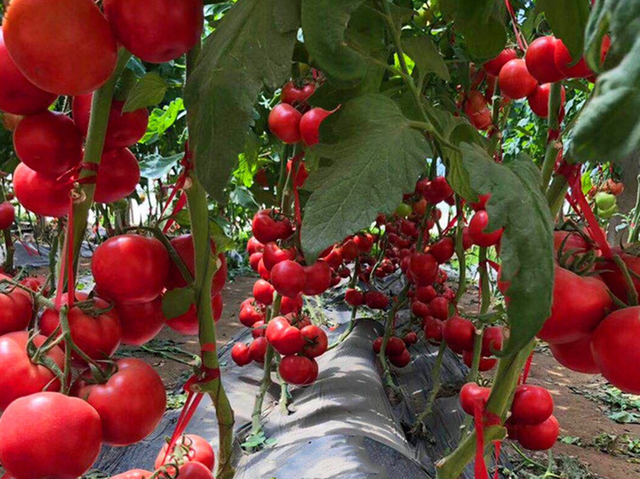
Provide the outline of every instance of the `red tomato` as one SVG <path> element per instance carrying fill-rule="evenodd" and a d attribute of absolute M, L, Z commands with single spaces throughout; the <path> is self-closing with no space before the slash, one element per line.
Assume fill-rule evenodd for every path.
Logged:
<path fill-rule="evenodd" d="M 15 194 L 20 204 L 30 211 L 38 215 L 54 217 L 64 217 L 68 212 L 70 203 L 69 194 L 71 189 L 71 185 L 64 182 L 59 182 L 54 179 L 38 173 L 21 162 L 14 171 L 13 176 L 13 185 Z"/>
<path fill-rule="evenodd" d="M 438 269 L 438 263 L 434 256 L 430 254 L 415 253 L 411 257 L 408 275 L 415 284 L 419 286 L 429 286 L 436 280 Z"/>
<path fill-rule="evenodd" d="M 256 253 L 262 253 L 266 247 L 254 237 L 250 237 L 247 243 L 247 251 L 249 255 L 252 255 Z"/>
<path fill-rule="evenodd" d="M 108 309 L 109 303 L 96 297 L 91 300 L 90 309 L 85 309 L 75 306 L 68 311 L 68 319 L 72 340 L 76 346 L 92 359 L 97 360 L 108 359 L 117 349 L 121 343 L 122 333 L 119 318 L 115 309 L 98 315 L 98 311 Z M 46 309 L 40 319 L 40 327 L 42 334 L 49 336 L 53 334 L 60 324 L 59 312 L 52 309 Z M 75 293 L 78 301 L 88 302 L 88 295 L 81 293 Z M 67 293 L 62 296 L 62 304 L 67 304 Z M 79 356 L 74 356 L 77 360 L 81 360 Z M 60 331 L 57 336 L 61 335 Z"/>
<path fill-rule="evenodd" d="M 464 384 L 460 391 L 460 403 L 463 410 L 465 412 L 469 415 L 474 415 L 476 403 L 479 401 L 482 408 L 485 406 L 491 393 L 490 388 L 480 386 L 473 382 Z"/>
<path fill-rule="evenodd" d="M 73 167 L 80 163 L 83 153 L 83 147 L 82 136 L 71 119 L 62 113 L 46 111 L 24 118 L 18 125 L 14 134 L 14 147 L 17 155 L 25 165 L 37 172 L 55 179 Z"/>
<path fill-rule="evenodd" d="M 423 318 L 430 315 L 429 313 L 429 309 L 428 305 L 420 301 L 415 300 L 411 305 L 411 310 L 413 314 L 419 317 Z"/>
<path fill-rule="evenodd" d="M 640 349 L 637 344 L 640 337 L 640 307 L 629 307 L 615 312 L 606 317 L 593 333 L 591 348 L 595 360 L 605 378 L 615 386 L 628 393 L 635 394 L 640 394 Z"/>
<path fill-rule="evenodd" d="M 92 262 L 92 271 L 98 290 L 107 297 L 120 302 L 146 302 L 151 301 L 160 295 L 167 281 L 170 263 L 169 256 L 163 244 L 158 239 L 132 234 L 125 234 L 108 239 L 95 250 Z"/>
<path fill-rule="evenodd" d="M 508 62 L 513 59 L 517 59 L 517 53 L 515 49 L 508 48 L 510 49 L 505 49 L 495 58 L 483 64 L 483 69 L 488 73 L 495 76 L 498 76 L 503 66 Z"/>
<path fill-rule="evenodd" d="M 10 56 L 5 45 L 2 31 L 0 28 L 0 83 L 2 87 L 0 90 L 0 110 L 15 115 L 31 115 L 39 112 L 46 111 L 51 104 L 56 99 L 57 95 L 42 90 L 29 81 L 19 70 Z"/>
<path fill-rule="evenodd" d="M 14 206 L 10 203 L 5 201 L 6 202 L 0 203 L 0 230 L 9 229 L 13 224 L 15 220 L 15 210 Z"/>
<path fill-rule="evenodd" d="M 236 343 L 232 348 L 231 355 L 232 359 L 237 365 L 242 367 L 251 363 L 252 359 L 250 349 L 246 344 L 242 343 Z"/>
<path fill-rule="evenodd" d="M 3 23 L 4 37 L 8 51 L 18 68 L 30 81 L 43 90 L 57 94 L 73 96 L 91 92 L 102 86 L 111 76 L 115 69 L 117 57 L 117 46 L 109 23 L 92 0 L 60 0 L 53 2 L 46 0 L 13 0 L 11 6 L 11 11 L 6 14 Z"/>
<path fill-rule="evenodd" d="M 110 479 L 147 479 L 153 475 L 153 473 L 149 471 L 138 469 L 134 469 L 136 470 L 131 470 L 111 477 Z"/>
<path fill-rule="evenodd" d="M 111 105 L 105 141 L 104 150 L 120 148 L 125 148 L 136 144 L 146 134 L 149 118 L 149 114 L 147 109 L 143 108 L 133 111 L 124 113 L 122 112 L 125 102 L 114 100 Z M 73 119 L 81 133 L 86 137 L 88 132 L 93 94 L 77 96 L 73 99 L 72 110 Z"/>
<path fill-rule="evenodd" d="M 454 253 L 455 247 L 455 242 L 454 238 L 450 236 L 446 236 L 436 243 L 429 248 L 429 253 L 441 264 L 445 263 L 450 260 Z"/>
<path fill-rule="evenodd" d="M 306 344 L 305 338 L 299 329 L 291 325 L 285 317 L 280 316 L 273 319 L 268 323 L 266 330 L 266 339 L 281 355 L 290 355 L 299 353 Z"/>
<path fill-rule="evenodd" d="M 443 322 L 432 317 L 428 316 L 429 317 L 424 318 L 423 325 L 423 330 L 426 341 L 432 341 L 438 344 L 442 341 L 443 335 Z"/>
<path fill-rule="evenodd" d="M 365 300 L 364 293 L 355 289 L 347 289 L 345 296 L 345 302 L 352 306 L 359 306 L 363 305 Z"/>
<path fill-rule="evenodd" d="M 271 271 L 271 281 L 275 289 L 281 296 L 294 297 L 303 291 L 306 284 L 306 276 L 304 268 L 300 264 L 290 260 L 286 260 L 275 265 Z"/>
<path fill-rule="evenodd" d="M 620 268 L 611 260 L 607 260 L 600 262 L 596 262 L 595 267 L 599 274 L 613 294 L 628 304 L 629 300 L 626 282 Z M 637 276 L 640 272 L 640 257 L 635 256 L 625 253 L 618 248 L 613 248 L 612 253 L 619 255 L 629 271 L 630 271 L 633 284 L 636 291 L 640 291 L 640 280 Z"/>
<path fill-rule="evenodd" d="M 266 353 L 268 345 L 268 343 L 265 337 L 261 337 L 254 339 L 249 348 L 252 360 L 261 364 L 264 363 Z"/>
<path fill-rule="evenodd" d="M 586 78 L 590 77 L 594 74 L 587 65 L 584 58 L 580 58 L 577 64 L 571 66 L 574 62 L 568 49 L 560 39 L 558 39 L 555 46 L 554 59 L 556 68 L 562 73 L 565 78 Z"/>
<path fill-rule="evenodd" d="M 140 180 L 140 170 L 137 159 L 129 149 L 125 148 L 118 148 L 120 149 L 108 150 L 103 153 L 101 162 L 99 168 L 94 197 L 94 200 L 99 203 L 113 203 L 125 198 L 134 192 Z"/>
<path fill-rule="evenodd" d="M 432 285 L 426 286 L 420 286 L 416 288 L 415 298 L 421 302 L 428 303 L 437 297 L 437 293 Z"/>
<path fill-rule="evenodd" d="M 320 294 L 326 291 L 331 285 L 332 274 L 330 266 L 324 260 L 320 260 L 310 266 L 305 266 L 304 269 L 306 278 L 306 282 L 302 292 L 304 295 L 311 296 Z"/>
<path fill-rule="evenodd" d="M 166 324 L 172 329 L 184 335 L 197 335 L 199 332 L 199 321 L 195 304 L 192 304 L 189 310 L 184 314 L 172 319 L 167 319 Z M 211 305 L 214 322 L 217 322 L 221 317 L 223 310 L 223 302 L 221 293 L 212 297 Z"/>
<path fill-rule="evenodd" d="M 197 462 L 189 462 L 179 468 L 179 477 L 182 479 L 213 479 L 214 476 L 210 470 L 202 464 Z"/>
<path fill-rule="evenodd" d="M 131 52 L 145 62 L 154 63 L 164 63 L 178 58 L 193 48 L 200 39 L 204 24 L 204 12 L 201 0 L 184 0 L 177 2 L 170 0 L 144 0 L 140 1 L 122 0 L 104 0 L 103 5 L 106 15 L 117 39 Z"/>
<path fill-rule="evenodd" d="M 521 385 L 516 388 L 514 397 L 511 408 L 512 414 L 509 421 L 519 425 L 533 425 L 542 423 L 552 415 L 554 407 L 553 399 L 548 390 L 541 386 L 529 385 Z"/>
<path fill-rule="evenodd" d="M 0 418 L 0 463 L 18 479 L 40 479 L 44 478 L 69 479 L 81 476 L 91 467 L 100 452 L 102 435 L 100 417 L 94 408 L 82 400 L 54 392 L 42 392 L 18 399 L 11 404 Z"/>
<path fill-rule="evenodd" d="M 368 233 L 363 234 L 359 234 L 354 237 L 353 240 L 358 247 L 360 253 L 366 254 L 370 252 L 374 242 L 374 237 Z"/>
<path fill-rule="evenodd" d="M 176 456 L 180 456 L 186 462 L 196 462 L 202 464 L 212 471 L 215 464 L 215 456 L 214 451 L 210 443 L 200 436 L 190 434 L 188 435 L 183 435 L 172 448 L 172 452 L 182 452 L 182 454 L 170 455 L 167 457 L 167 461 L 164 461 L 168 448 L 168 444 L 165 445 L 157 456 L 154 467 L 158 469 L 163 465 L 174 460 Z"/>
<path fill-rule="evenodd" d="M 406 346 L 408 347 L 417 343 L 418 341 L 418 337 L 416 333 L 414 332 L 409 332 L 404 336 L 403 341 L 404 341 Z"/>
<path fill-rule="evenodd" d="M 467 98 L 464 103 L 464 111 L 472 124 L 479 130 L 487 130 L 493 123 L 492 113 L 487 106 L 487 101 L 483 95 L 476 90 L 473 90 L 468 93 Z"/>
<path fill-rule="evenodd" d="M 273 296 L 275 291 L 272 285 L 268 282 L 264 280 L 260 279 L 254 283 L 253 290 L 253 294 L 256 300 L 261 303 L 267 306 L 271 305 L 273 301 Z"/>
<path fill-rule="evenodd" d="M 86 400 L 99 414 L 102 425 L 102 439 L 105 444 L 122 446 L 136 443 L 148 436 L 156 427 L 160 421 L 166 409 L 166 394 L 162 380 L 156 371 L 142 360 L 133 358 L 117 360 L 117 372 L 113 375 L 103 384 L 93 384 L 85 383 L 81 378 L 74 387 L 75 395 Z"/>
<path fill-rule="evenodd" d="M 365 303 L 369 308 L 374 309 L 384 309 L 388 306 L 389 302 L 389 297 L 381 292 L 373 291 L 369 291 L 364 294 Z"/>
<path fill-rule="evenodd" d="M 433 299 L 428 305 L 428 311 L 430 315 L 437 319 L 445 321 L 449 316 L 449 300 L 443 296 L 441 296 Z"/>
<path fill-rule="evenodd" d="M 305 346 L 303 347 L 302 354 L 310 358 L 314 358 L 320 356 L 326 352 L 328 348 L 328 339 L 326 334 L 323 329 L 315 325 L 308 325 L 300 329 L 301 334 L 305 341 Z"/>
<path fill-rule="evenodd" d="M 584 237 L 577 233 L 568 231 L 554 231 L 554 249 L 556 253 L 566 255 L 567 253 L 571 253 L 570 257 L 575 257 L 576 254 L 582 254 L 591 251 L 593 247 Z"/>
<path fill-rule="evenodd" d="M 484 372 L 488 371 L 494 368 L 498 361 L 497 359 L 481 357 L 479 364 L 479 371 Z M 462 352 L 463 361 L 467 367 L 471 368 L 472 366 L 474 354 L 473 351 L 466 350 Z"/>
<path fill-rule="evenodd" d="M 193 237 L 189 234 L 175 237 L 171 240 L 171 244 L 174 248 L 187 267 L 192 277 L 195 275 L 195 251 Z M 221 263 L 219 268 L 214 275 L 211 292 L 213 296 L 221 292 L 225 284 L 227 276 L 227 264 L 225 255 L 221 253 L 217 256 Z M 167 289 L 172 289 L 184 287 L 188 284 L 184 279 L 177 266 L 171 260 L 169 268 L 169 275 L 166 284 Z M 211 244 L 211 252 L 214 256 L 217 250 L 215 244 L 212 239 Z"/>
<path fill-rule="evenodd" d="M 501 93 L 507 98 L 516 99 L 521 99 L 530 95 L 535 89 L 538 84 L 537 80 L 529 73 L 524 59 L 513 59 L 504 65 L 500 72 L 498 80 Z"/>
<path fill-rule="evenodd" d="M 307 146 L 313 146 L 319 142 L 319 132 L 320 126 L 326 117 L 332 114 L 332 112 L 319 108 L 313 108 L 304 114 L 301 119 L 299 125 L 300 134 L 303 141 Z"/>
<path fill-rule="evenodd" d="M 499 326 L 493 326 L 485 329 L 482 340 L 482 356 L 488 357 L 493 355 L 495 351 L 499 351 L 502 349 L 503 341 L 503 328 Z"/>
<path fill-rule="evenodd" d="M 406 346 L 404 342 L 401 338 L 395 336 L 391 336 L 388 341 L 386 346 L 385 353 L 388 356 L 400 355 L 406 350 Z M 380 348 L 382 345 L 380 343 Z"/>
<path fill-rule="evenodd" d="M 279 371 L 280 375 L 285 382 L 295 385 L 304 385 L 311 384 L 317 378 L 318 370 L 317 364 L 315 360 L 302 356 L 286 356 L 282 358 L 279 367 Z"/>
<path fill-rule="evenodd" d="M 404 368 L 411 362 L 411 358 L 410 353 L 406 348 L 399 354 L 389 355 L 389 362 L 396 367 L 400 368 Z"/>
<path fill-rule="evenodd" d="M 31 296 L 26 292 L 16 288 L 9 292 L 0 292 L 0 335 L 16 331 L 25 330 L 29 325 L 32 319 L 33 307 Z M 8 279 L 7 276 L 0 274 L 0 280 Z"/>
<path fill-rule="evenodd" d="M 469 224 L 469 234 L 475 244 L 482 247 L 489 247 L 495 245 L 500 241 L 504 228 L 488 232 L 487 227 L 489 223 L 489 217 L 486 211 L 482 210 L 475 213 Z"/>
<path fill-rule="evenodd" d="M 526 66 L 531 75 L 541 84 L 552 83 L 562 80 L 564 76 L 556 66 L 554 58 L 557 40 L 554 36 L 545 36 L 536 39 L 529 45 L 525 57 Z"/>
<path fill-rule="evenodd" d="M 555 443 L 559 435 L 560 429 L 557 419 L 553 415 L 541 424 L 533 425 L 523 425 L 517 427 L 517 438 L 521 445 L 526 449 L 536 451 L 541 451 L 551 449 Z"/>
<path fill-rule="evenodd" d="M 285 103 L 280 103 L 273 108 L 268 117 L 268 125 L 271 132 L 280 140 L 288 144 L 293 144 L 297 143 L 301 140 L 301 136 L 299 126 L 302 116 L 300 112 L 290 105 Z"/>
<path fill-rule="evenodd" d="M 295 256 L 290 249 L 282 249 L 274 242 L 269 242 L 264 246 L 264 250 L 262 256 L 263 262 L 265 267 L 269 272 L 277 264 L 283 261 L 288 260 L 294 259 Z"/>
<path fill-rule="evenodd" d="M 537 116 L 545 118 L 548 117 L 549 111 L 549 103 L 550 89 L 551 85 L 548 82 L 547 84 L 539 85 L 527 99 L 530 107 Z M 566 93 L 564 87 L 561 86 L 560 118 L 564 117 L 564 106 L 566 97 Z"/>
<path fill-rule="evenodd" d="M 419 181 L 416 186 L 416 192 L 422 195 L 427 202 L 435 205 L 443 201 L 447 198 L 453 195 L 453 190 L 448 183 L 444 176 L 440 176 L 430 180 L 427 178 Z"/>
<path fill-rule="evenodd" d="M 562 344 L 549 343 L 550 350 L 556 360 L 564 366 L 573 371 L 591 374 L 596 374 L 600 373 L 600 369 L 596 363 L 591 348 L 591 334 L 576 341 Z"/>
<path fill-rule="evenodd" d="M 252 223 L 252 232 L 256 239 L 265 245 L 270 242 L 274 242 L 280 239 L 286 239 L 290 237 L 293 232 L 292 225 L 288 218 L 281 216 L 269 209 L 258 211 L 254 217 Z"/>
<path fill-rule="evenodd" d="M 300 104 L 306 102 L 313 94 L 316 88 L 314 84 L 305 84 L 299 87 L 293 82 L 288 82 L 283 86 L 281 94 L 281 102 L 289 104 Z"/>
<path fill-rule="evenodd" d="M 551 316 L 545 322 L 542 330 L 538 333 L 538 337 L 548 342 L 559 343 L 565 343 L 572 342 L 587 336 L 592 332 L 613 307 L 613 303 L 606 286 L 602 281 L 593 277 L 582 277 L 556 265 Z"/>
<path fill-rule="evenodd" d="M 162 312 L 162 299 L 159 297 L 149 302 L 121 303 L 114 304 L 119 317 L 122 330 L 122 344 L 141 345 L 146 343 L 153 339 L 161 330 L 165 322 L 165 318 Z"/>
<path fill-rule="evenodd" d="M 28 356 L 26 348 L 29 337 L 29 333 L 25 331 L 18 331 L 0 336 L 0 367 L 4 373 L 0 377 L 0 411 L 6 409 L 9 404 L 21 397 L 40 392 L 47 388 L 48 391 L 59 391 L 60 384 L 53 372 L 44 366 L 34 364 Z M 56 346 L 47 353 L 48 357 L 56 363 L 61 370 L 64 368 L 64 354 L 60 348 Z M 46 340 L 46 336 L 38 335 L 34 339 L 34 345 L 39 348 Z"/>
<path fill-rule="evenodd" d="M 241 323 L 247 327 L 252 327 L 256 322 L 264 320 L 265 316 L 263 310 L 257 306 L 253 298 L 249 298 L 242 303 L 240 308 L 239 319 Z"/>
<path fill-rule="evenodd" d="M 451 350 L 459 354 L 466 350 L 472 350 L 475 333 L 475 327 L 472 322 L 457 316 L 454 316 L 443 322 L 443 336 Z"/>

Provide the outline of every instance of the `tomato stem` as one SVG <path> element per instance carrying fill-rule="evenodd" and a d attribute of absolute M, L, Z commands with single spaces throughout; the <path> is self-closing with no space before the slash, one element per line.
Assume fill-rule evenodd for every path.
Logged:
<path fill-rule="evenodd" d="M 352 306 L 350 321 L 348 328 L 333 344 L 329 345 L 328 350 L 334 349 L 336 347 L 349 337 L 354 329 L 356 321 L 358 306 Z M 355 258 L 355 263 L 353 275 L 348 285 L 348 289 L 352 289 L 356 286 L 358 279 L 358 272 L 360 269 L 360 258 L 359 256 Z"/>
<path fill-rule="evenodd" d="M 543 192 L 547 191 L 549 186 L 549 182 L 556 165 L 556 161 L 558 154 L 562 148 L 562 144 L 559 138 L 559 132 L 560 126 L 559 119 L 559 115 L 561 107 L 561 96 L 562 86 L 560 82 L 551 83 L 549 98 L 548 129 L 548 133 L 547 148 L 541 173 L 541 187 Z"/>
<path fill-rule="evenodd" d="M 425 425 L 424 422 L 430 415 L 432 411 L 433 405 L 441 388 L 441 372 L 443 361 L 443 359 L 447 349 L 447 343 L 443 338 L 439 347 L 437 356 L 431 374 L 431 390 L 427 400 L 427 404 L 423 412 L 418 417 L 412 429 L 414 433 L 424 429 Z"/>

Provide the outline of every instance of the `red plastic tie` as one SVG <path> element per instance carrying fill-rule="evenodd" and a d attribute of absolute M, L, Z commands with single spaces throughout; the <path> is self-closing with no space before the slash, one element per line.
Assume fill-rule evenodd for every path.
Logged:
<path fill-rule="evenodd" d="M 495 451 L 495 466 L 494 479 L 499 479 L 499 466 L 502 441 L 494 441 Z"/>
<path fill-rule="evenodd" d="M 481 398 L 477 398 L 474 403 L 474 422 L 476 433 L 476 437 L 475 470 L 475 479 L 489 479 L 486 465 L 484 457 L 484 428 L 501 424 L 500 418 L 496 415 L 487 411 L 486 410 L 486 406 Z"/>
<path fill-rule="evenodd" d="M 526 384 L 527 381 L 529 376 L 532 364 L 532 361 L 534 356 L 534 352 L 532 352 L 529 356 L 526 362 L 522 373 L 519 379 L 519 384 Z"/>
<path fill-rule="evenodd" d="M 183 167 L 183 171 L 173 186 L 167 202 L 161 214 L 163 218 L 171 205 L 175 197 L 179 194 L 178 200 L 175 207 L 172 212 L 171 216 L 173 216 L 181 211 L 186 205 L 187 199 L 184 194 L 183 189 L 186 183 L 189 173 L 192 168 L 192 162 L 193 156 L 190 150 L 188 142 L 185 142 L 185 153 L 183 158 L 180 163 Z M 163 229 L 163 233 L 167 233 L 176 221 L 172 218 L 170 218 Z"/>

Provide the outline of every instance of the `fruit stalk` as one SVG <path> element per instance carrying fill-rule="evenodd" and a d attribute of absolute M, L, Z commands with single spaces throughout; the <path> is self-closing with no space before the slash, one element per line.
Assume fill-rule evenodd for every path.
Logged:
<path fill-rule="evenodd" d="M 185 190 L 188 202 L 195 256 L 195 276 L 193 286 L 196 298 L 196 307 L 199 326 L 199 338 L 202 349 L 202 365 L 209 370 L 219 370 L 220 365 L 218 360 L 216 331 L 211 302 L 211 289 L 214 275 L 217 269 L 217 258 L 211 255 L 211 237 L 208 206 L 206 193 L 193 168 L 190 174 L 191 186 Z M 218 377 L 202 384 L 201 391 L 209 394 L 215 408 L 218 423 L 219 437 L 218 466 L 216 477 L 220 479 L 232 479 L 235 473 L 232 461 L 234 426 L 235 422 L 234 413 L 219 374 Z M 200 51 L 200 44 L 188 53 L 187 64 L 187 75 L 191 72 Z M 198 160 L 196 152 L 193 159 L 194 164 Z"/>

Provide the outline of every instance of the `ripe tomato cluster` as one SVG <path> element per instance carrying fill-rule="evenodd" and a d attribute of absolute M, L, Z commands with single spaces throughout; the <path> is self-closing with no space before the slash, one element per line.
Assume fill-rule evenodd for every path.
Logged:
<path fill-rule="evenodd" d="M 522 447 L 534 451 L 541 451 L 550 449 L 555 444 L 560 432 L 558 420 L 553 416 L 554 404 L 553 399 L 548 390 L 543 387 L 525 384 L 517 386 L 506 423 L 509 438 L 520 443 Z M 471 416 L 481 415 L 485 421 L 490 421 L 489 414 L 484 410 L 491 392 L 490 388 L 480 386 L 475 383 L 466 383 L 460 391 L 460 403 L 463 410 Z"/>

